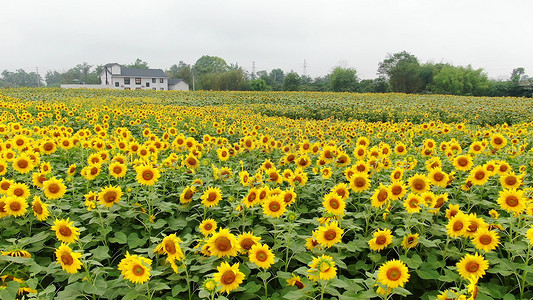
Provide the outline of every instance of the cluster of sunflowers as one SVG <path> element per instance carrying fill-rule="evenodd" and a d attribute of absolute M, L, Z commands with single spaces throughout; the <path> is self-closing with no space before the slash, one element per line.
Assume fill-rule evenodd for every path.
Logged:
<path fill-rule="evenodd" d="M 319 120 L 283 117 L 297 112 L 287 108 L 298 94 L 85 91 L 24 89 L 3 91 L 0 95 L 0 298 L 54 299 L 98 298 L 107 299 L 253 299 L 300 299 L 311 298 L 358 299 L 404 297 L 416 299 L 489 299 L 533 297 L 533 252 L 533 189 L 532 185 L 533 153 L 529 144 L 533 123 L 480 125 L 464 122 L 449 123 L 438 120 L 379 122 L 330 118 Z M 442 113 L 450 99 L 435 103 L 413 95 L 414 106 L 429 109 L 427 119 Z M 335 107 L 367 101 L 371 95 L 349 100 L 350 94 L 322 94 Z M 479 99 L 462 97 L 485 118 Z M 405 106 L 410 95 L 386 95 Z M 449 115 L 465 112 L 448 105 Z M 268 107 L 269 116 L 261 113 L 261 109 Z"/>

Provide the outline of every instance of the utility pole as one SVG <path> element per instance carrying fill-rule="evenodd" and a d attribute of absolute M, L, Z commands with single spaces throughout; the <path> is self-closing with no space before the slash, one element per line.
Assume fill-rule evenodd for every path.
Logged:
<path fill-rule="evenodd" d="M 38 87 L 40 87 L 40 77 L 38 69 L 38 67 L 36 67 L 37 78 L 38 82 Z"/>
<path fill-rule="evenodd" d="M 307 66 L 306 61 L 304 58 L 303 71 L 303 76 L 305 77 L 307 74 Z"/>
<path fill-rule="evenodd" d="M 253 61 L 252 74 L 252 79 L 255 79 L 255 61 Z"/>

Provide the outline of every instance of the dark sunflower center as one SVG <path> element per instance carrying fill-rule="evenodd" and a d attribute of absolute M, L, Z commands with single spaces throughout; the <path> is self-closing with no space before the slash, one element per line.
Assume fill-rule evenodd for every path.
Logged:
<path fill-rule="evenodd" d="M 485 245 L 489 245 L 492 241 L 492 239 L 490 235 L 484 235 L 482 236 L 481 236 L 479 240 L 481 244 Z"/>
<path fill-rule="evenodd" d="M 395 268 L 392 268 L 387 271 L 387 278 L 392 281 L 397 281 L 401 276 L 401 271 L 399 269 Z"/>
<path fill-rule="evenodd" d="M 22 169 L 26 169 L 24 168 L 28 167 L 28 162 L 25 160 L 19 160 L 17 163 L 18 167 Z"/>
<path fill-rule="evenodd" d="M 63 227 L 60 227 L 59 232 L 61 235 L 67 237 L 72 235 L 72 233 L 71 229 L 65 226 L 61 226 Z"/>
<path fill-rule="evenodd" d="M 64 254 L 62 255 L 61 256 L 61 261 L 62 261 L 64 265 L 69 265 L 73 264 L 74 261 L 73 260 L 72 256 L 69 254 Z"/>
<path fill-rule="evenodd" d="M 112 191 L 110 191 L 105 194 L 104 195 L 104 201 L 108 203 L 114 202 L 117 198 L 117 196 L 116 192 Z"/>
<path fill-rule="evenodd" d="M 43 213 L 43 209 L 40 203 L 34 203 L 32 207 L 34 212 L 38 214 L 39 215 Z"/>
<path fill-rule="evenodd" d="M 355 186 L 360 188 L 365 186 L 366 181 L 365 180 L 364 178 L 359 177 L 357 178 L 356 178 L 354 182 Z"/>
<path fill-rule="evenodd" d="M 377 196 L 377 200 L 380 202 L 385 202 L 383 201 L 387 200 L 388 194 L 386 190 L 380 190 L 380 191 Z"/>
<path fill-rule="evenodd" d="M 336 231 L 332 229 L 327 230 L 324 234 L 324 238 L 329 241 L 330 241 L 335 239 L 337 235 Z"/>
<path fill-rule="evenodd" d="M 257 260 L 261 261 L 262 262 L 266 261 L 268 259 L 268 255 L 263 251 L 258 251 L 260 252 L 257 252 L 256 256 Z"/>
<path fill-rule="evenodd" d="M 377 237 L 376 240 L 376 244 L 381 245 L 385 244 L 387 240 L 385 236 L 381 235 Z"/>
<path fill-rule="evenodd" d="M 231 249 L 231 242 L 228 238 L 224 237 L 218 237 L 215 241 L 215 243 L 217 250 L 222 251 L 227 251 Z"/>
<path fill-rule="evenodd" d="M 53 183 L 48 187 L 48 191 L 53 194 L 58 193 L 60 190 L 59 186 L 57 184 Z"/>
<path fill-rule="evenodd" d="M 276 202 L 273 202 L 269 204 L 269 207 L 270 211 L 275 212 L 279 211 L 281 209 L 281 205 L 280 204 Z"/>
<path fill-rule="evenodd" d="M 235 273 L 233 271 L 229 270 L 225 272 L 224 272 L 221 278 L 221 282 L 226 285 L 230 285 L 231 284 L 235 281 L 236 277 Z"/>
<path fill-rule="evenodd" d="M 433 177 L 435 181 L 439 182 L 443 180 L 444 179 L 444 175 L 440 172 L 436 172 Z"/>
<path fill-rule="evenodd" d="M 209 194 L 207 200 L 207 201 L 212 202 L 216 200 L 217 196 L 217 194 L 212 192 L 210 193 Z"/>
<path fill-rule="evenodd" d="M 142 175 L 143 179 L 148 181 L 152 179 L 154 176 L 154 175 L 151 170 L 145 170 Z"/>
<path fill-rule="evenodd" d="M 139 265 L 135 265 L 134 267 L 133 265 L 132 271 L 135 276 L 141 276 L 143 275 L 145 271 L 143 267 Z"/>
<path fill-rule="evenodd" d="M 402 191 L 402 187 L 398 186 L 393 186 L 391 190 L 392 194 L 397 195 L 399 195 Z"/>
<path fill-rule="evenodd" d="M 192 190 L 188 189 L 190 190 L 187 190 L 184 196 L 185 199 L 191 199 L 193 195 L 193 194 Z"/>
<path fill-rule="evenodd" d="M 19 211 L 21 208 L 21 204 L 18 202 L 14 202 L 9 205 L 11 206 L 9 206 L 12 211 Z"/>
<path fill-rule="evenodd" d="M 485 178 L 485 174 L 484 171 L 478 171 L 477 173 L 476 171 L 475 177 L 477 180 L 481 180 Z"/>
<path fill-rule="evenodd" d="M 423 190 L 425 187 L 425 183 L 424 181 L 420 179 L 416 179 L 415 181 L 414 179 L 413 185 L 414 189 L 418 191 Z"/>
<path fill-rule="evenodd" d="M 175 254 L 176 252 L 176 248 L 174 242 L 166 242 L 164 246 L 167 253 L 171 254 Z"/>
<path fill-rule="evenodd" d="M 518 199 L 516 198 L 518 197 L 512 196 L 508 196 L 506 199 L 506 204 L 511 207 L 514 207 L 518 205 L 519 203 Z"/>
<path fill-rule="evenodd" d="M 334 209 L 336 209 L 340 207 L 340 204 L 338 200 L 336 199 L 331 199 L 329 205 L 330 203 L 330 206 Z"/>
<path fill-rule="evenodd" d="M 24 190 L 23 190 L 19 188 L 18 188 L 13 191 L 14 195 L 15 195 L 19 197 L 20 197 L 24 194 Z"/>
<path fill-rule="evenodd" d="M 246 238 L 241 241 L 241 247 L 246 250 L 250 250 L 251 248 L 255 243 L 251 238 Z"/>
<path fill-rule="evenodd" d="M 516 184 L 517 183 L 517 179 L 515 177 L 509 176 L 510 177 L 506 177 L 505 182 L 508 185 L 512 186 Z"/>
<path fill-rule="evenodd" d="M 459 222 L 455 222 L 453 225 L 453 230 L 455 231 L 459 231 L 463 229 L 464 225 L 460 220 Z"/>
<path fill-rule="evenodd" d="M 116 166 L 113 168 L 113 172 L 116 174 L 120 174 L 122 172 L 122 168 L 118 166 Z"/>
<path fill-rule="evenodd" d="M 479 268 L 479 264 L 476 262 L 470 261 L 472 262 L 468 262 L 466 266 L 466 270 L 471 273 L 473 273 L 477 272 Z"/>

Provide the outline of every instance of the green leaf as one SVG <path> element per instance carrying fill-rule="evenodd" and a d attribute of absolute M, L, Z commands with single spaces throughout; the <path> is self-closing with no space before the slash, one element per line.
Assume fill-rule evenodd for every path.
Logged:
<path fill-rule="evenodd" d="M 432 269 L 420 269 L 415 271 L 420 278 L 428 280 L 429 279 L 438 279 L 442 276 L 436 270 Z"/>
<path fill-rule="evenodd" d="M 93 258 L 96 260 L 104 260 L 110 258 L 109 251 L 109 247 L 105 246 L 100 246 L 90 251 L 93 255 Z"/>
<path fill-rule="evenodd" d="M 188 287 L 186 283 L 180 282 L 176 282 L 173 287 L 172 290 L 172 296 L 174 297 L 178 295 L 180 293 L 188 290 Z"/>
<path fill-rule="evenodd" d="M 144 245 L 148 239 L 148 237 L 140 238 L 139 238 L 137 233 L 135 232 L 128 234 L 127 242 L 129 247 L 132 248 L 137 248 Z"/>
<path fill-rule="evenodd" d="M 17 292 L 20 286 L 20 284 L 18 282 L 14 281 L 10 281 L 9 283 L 8 281 L 6 288 L 2 290 L 0 290 L 0 299 L 5 300 L 12 300 L 16 299 L 17 295 Z"/>
<path fill-rule="evenodd" d="M 115 243 L 122 244 L 126 244 L 127 242 L 127 235 L 120 231 L 115 233 L 114 237 L 110 238 L 109 239 L 110 242 Z"/>

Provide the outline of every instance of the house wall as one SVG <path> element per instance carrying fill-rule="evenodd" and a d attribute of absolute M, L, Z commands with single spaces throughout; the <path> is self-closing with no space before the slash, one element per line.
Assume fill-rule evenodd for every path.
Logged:
<path fill-rule="evenodd" d="M 118 76 L 107 73 L 109 85 L 105 88 L 116 89 L 123 89 L 130 88 L 131 90 L 135 90 L 139 88 L 141 89 L 152 90 L 155 88 L 155 90 L 168 90 L 168 79 L 163 77 L 163 83 L 160 82 L 160 77 L 155 78 L 155 83 L 152 82 L 152 77 L 130 77 L 130 84 L 126 85 L 124 82 L 125 76 Z M 105 84 L 105 70 L 103 71 L 100 77 L 103 86 Z M 141 84 L 139 85 L 135 83 L 135 78 L 141 78 Z M 116 86 L 116 82 L 118 82 L 118 87 Z"/>
<path fill-rule="evenodd" d="M 189 91 L 189 85 L 183 81 L 180 81 L 180 82 L 174 85 L 169 85 L 169 90 L 174 90 Z"/>

